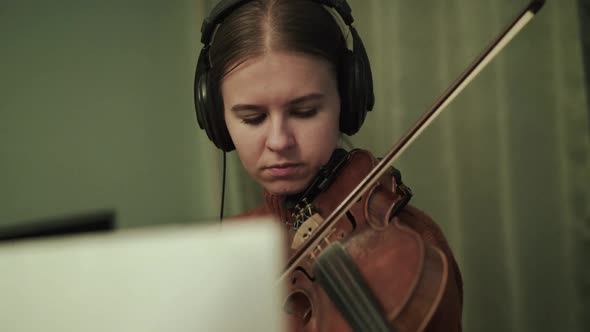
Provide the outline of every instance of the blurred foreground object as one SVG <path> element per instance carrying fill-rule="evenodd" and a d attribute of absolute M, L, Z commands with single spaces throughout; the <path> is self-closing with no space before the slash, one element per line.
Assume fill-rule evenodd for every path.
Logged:
<path fill-rule="evenodd" d="M 216 225 L 202 226 L 173 226 L 115 232 L 111 234 L 101 234 L 12 242 L 0 244 L 0 269 L 2 273 L 0 285 L 0 331 L 85 331 L 281 331 L 280 290 L 275 285 L 282 266 L 281 235 L 273 223 L 264 220 L 221 227 Z"/>

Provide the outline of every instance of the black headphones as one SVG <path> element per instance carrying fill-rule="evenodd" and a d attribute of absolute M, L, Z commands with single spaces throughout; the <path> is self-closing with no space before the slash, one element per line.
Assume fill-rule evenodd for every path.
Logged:
<path fill-rule="evenodd" d="M 334 9 L 349 28 L 353 39 L 353 51 L 346 49 L 338 75 L 339 91 L 341 100 L 340 131 L 348 135 L 353 135 L 359 130 L 366 116 L 366 112 L 371 111 L 374 105 L 374 98 L 372 77 L 369 60 L 362 42 L 355 28 L 351 25 L 354 20 L 351 13 L 351 9 L 345 0 L 309 0 Z M 201 41 L 204 46 L 200 52 L 195 74 L 194 89 L 194 99 L 198 123 L 201 129 L 205 130 L 210 140 L 219 148 L 226 152 L 236 149 L 225 124 L 222 110 L 214 103 L 210 84 L 212 84 L 208 78 L 210 66 L 208 53 L 213 34 L 217 26 L 235 9 L 252 0 L 221 0 L 213 9 L 210 14 L 203 22 L 201 29 Z"/>

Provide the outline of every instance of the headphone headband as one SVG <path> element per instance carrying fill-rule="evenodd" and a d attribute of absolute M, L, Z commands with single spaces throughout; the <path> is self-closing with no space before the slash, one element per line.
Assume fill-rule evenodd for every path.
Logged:
<path fill-rule="evenodd" d="M 202 24 L 201 29 L 201 41 L 204 45 L 208 45 L 211 41 L 211 38 L 216 26 L 220 23 L 236 8 L 242 5 L 244 3 L 252 1 L 250 0 L 223 0 L 218 3 L 214 7 L 207 18 L 205 18 Z"/>

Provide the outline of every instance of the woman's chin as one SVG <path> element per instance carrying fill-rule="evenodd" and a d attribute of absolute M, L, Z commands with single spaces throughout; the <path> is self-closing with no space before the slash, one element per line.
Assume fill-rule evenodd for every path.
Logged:
<path fill-rule="evenodd" d="M 306 186 L 306 183 L 274 183 L 264 186 L 266 191 L 273 195 L 280 195 L 280 196 L 296 194 L 304 190 Z"/>

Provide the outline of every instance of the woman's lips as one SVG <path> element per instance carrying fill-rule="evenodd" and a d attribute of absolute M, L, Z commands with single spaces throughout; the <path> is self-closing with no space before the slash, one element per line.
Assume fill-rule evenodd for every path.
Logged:
<path fill-rule="evenodd" d="M 271 176 L 278 178 L 289 177 L 296 175 L 299 170 L 301 166 L 301 164 L 291 163 L 286 163 L 282 164 L 277 164 L 271 165 L 265 168 L 269 173 L 270 171 Z"/>

